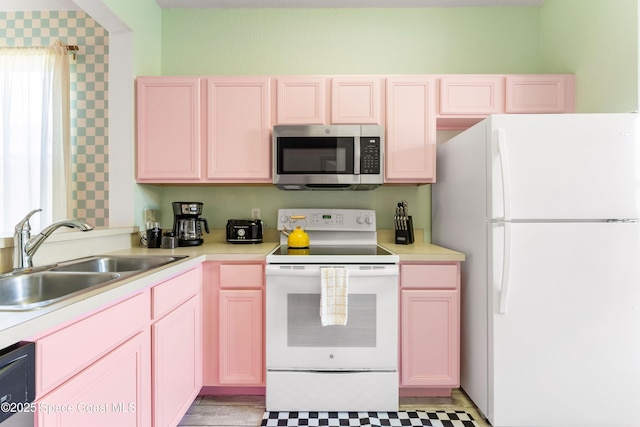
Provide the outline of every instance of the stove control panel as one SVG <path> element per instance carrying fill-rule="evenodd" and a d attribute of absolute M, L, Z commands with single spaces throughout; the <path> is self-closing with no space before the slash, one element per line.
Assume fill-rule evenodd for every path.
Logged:
<path fill-rule="evenodd" d="M 293 229 L 298 226 L 306 230 L 327 231 L 376 231 L 376 214 L 374 210 L 351 209 L 279 209 L 278 214 L 278 230 Z"/>

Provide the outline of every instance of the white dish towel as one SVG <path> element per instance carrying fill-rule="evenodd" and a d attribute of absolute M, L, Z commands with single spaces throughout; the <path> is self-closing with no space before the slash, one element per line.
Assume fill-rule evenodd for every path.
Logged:
<path fill-rule="evenodd" d="M 320 312 L 321 322 L 323 326 L 334 325 L 341 325 L 343 326 L 347 324 L 348 306 L 348 271 L 346 268 L 332 267 L 320 267 L 321 279 L 321 291 Z"/>

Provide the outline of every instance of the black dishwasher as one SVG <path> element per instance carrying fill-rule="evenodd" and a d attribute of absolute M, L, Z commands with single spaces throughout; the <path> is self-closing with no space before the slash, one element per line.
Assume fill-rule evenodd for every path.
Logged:
<path fill-rule="evenodd" d="M 0 427 L 32 427 L 34 423 L 34 407 L 33 402 L 35 398 L 35 344 L 31 342 L 21 342 L 0 350 Z"/>

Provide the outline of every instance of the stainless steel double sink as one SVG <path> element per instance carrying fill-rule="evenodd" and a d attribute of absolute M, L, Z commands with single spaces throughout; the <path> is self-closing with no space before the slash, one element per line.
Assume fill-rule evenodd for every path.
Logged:
<path fill-rule="evenodd" d="M 50 266 L 15 272 L 0 275 L 0 311 L 24 311 L 36 309 L 88 292 L 126 278 L 149 271 L 167 264 L 175 262 L 187 256 L 164 256 L 160 255 L 138 256 L 127 256 L 99 255 L 68 261 Z"/>

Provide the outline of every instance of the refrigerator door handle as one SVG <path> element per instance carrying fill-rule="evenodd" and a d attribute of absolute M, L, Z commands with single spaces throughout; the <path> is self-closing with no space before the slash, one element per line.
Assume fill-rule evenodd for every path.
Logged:
<path fill-rule="evenodd" d="M 508 161 L 507 138 L 505 129 L 496 129 L 496 135 L 499 159 L 500 161 L 501 169 L 503 201 L 503 219 L 508 222 L 511 218 L 510 207 L 511 207 L 510 176 L 510 170 Z"/>
<path fill-rule="evenodd" d="M 510 254 L 511 232 L 511 224 L 507 222 L 501 224 L 504 228 L 503 257 L 503 263 L 502 274 L 499 298 L 498 314 L 505 315 L 507 312 L 508 295 L 510 282 Z"/>

